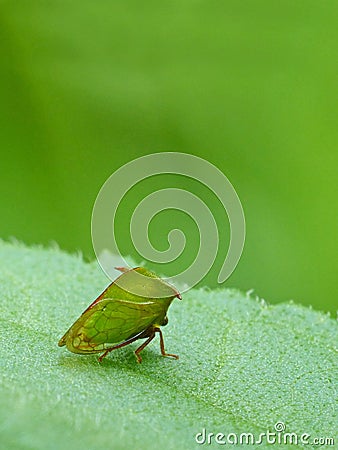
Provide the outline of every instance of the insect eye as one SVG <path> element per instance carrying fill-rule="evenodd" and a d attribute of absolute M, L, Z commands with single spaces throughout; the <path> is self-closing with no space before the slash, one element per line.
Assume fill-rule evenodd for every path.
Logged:
<path fill-rule="evenodd" d="M 162 326 L 164 326 L 168 324 L 168 318 L 169 317 L 165 316 L 163 321 Z"/>

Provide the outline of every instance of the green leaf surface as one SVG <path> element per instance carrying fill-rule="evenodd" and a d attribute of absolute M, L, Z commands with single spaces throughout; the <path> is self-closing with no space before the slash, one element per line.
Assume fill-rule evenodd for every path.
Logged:
<path fill-rule="evenodd" d="M 230 289 L 211 291 L 200 289 L 185 293 L 182 302 L 175 300 L 168 311 L 169 323 L 163 330 L 167 351 L 181 355 L 178 361 L 161 357 L 157 338 L 142 352 L 143 364 L 137 364 L 133 353 L 138 343 L 113 352 L 100 364 L 95 356 L 75 355 L 57 346 L 58 339 L 109 282 L 95 263 L 85 263 L 80 255 L 69 255 L 56 248 L 29 248 L 17 243 L 12 244 L 0 242 L 1 321 L 0 380 L 0 448 L 13 449 L 166 449 L 221 448 L 217 443 L 197 445 L 195 435 L 205 429 L 207 433 L 223 433 L 227 438 L 229 433 L 253 433 L 257 440 L 260 433 L 273 432 L 276 422 L 284 422 L 287 433 L 310 434 L 309 445 L 278 444 L 276 448 L 319 448 L 312 444 L 315 438 L 334 438 L 337 446 L 337 353 L 338 323 L 328 315 L 290 303 L 270 306 L 258 298 Z M 246 448 L 273 448 L 264 439 L 262 444 L 255 444 Z M 276 434 L 283 439 L 284 433 Z"/>

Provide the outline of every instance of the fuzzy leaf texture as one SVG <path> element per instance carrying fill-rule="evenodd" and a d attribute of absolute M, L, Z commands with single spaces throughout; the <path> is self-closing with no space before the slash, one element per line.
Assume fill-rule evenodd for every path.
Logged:
<path fill-rule="evenodd" d="M 324 314 L 289 302 L 271 306 L 258 299 L 235 290 L 223 289 L 212 291 L 204 289 L 194 290 L 184 294 L 183 301 L 175 300 L 168 311 L 169 323 L 163 330 L 167 351 L 179 354 L 179 361 L 161 357 L 158 337 L 142 352 L 143 364 L 137 364 L 133 351 L 138 343 L 113 352 L 100 364 L 95 356 L 75 355 L 57 346 L 58 340 L 78 316 L 109 283 L 96 263 L 85 263 L 80 255 L 69 255 L 56 248 L 28 248 L 21 244 L 0 242 L 1 324 L 0 377 L 0 448 L 45 450 L 62 448 L 83 449 L 162 449 L 227 448 L 216 443 L 200 445 L 194 439 L 199 432 L 230 434 L 252 433 L 257 437 L 268 430 L 273 432 L 276 422 L 284 422 L 287 433 L 310 434 L 309 445 L 279 444 L 278 449 L 299 448 L 320 448 L 312 444 L 314 438 L 333 437 L 337 446 L 337 352 L 338 332 L 337 321 Z M 274 448 L 264 441 L 260 444 L 245 448 Z"/>

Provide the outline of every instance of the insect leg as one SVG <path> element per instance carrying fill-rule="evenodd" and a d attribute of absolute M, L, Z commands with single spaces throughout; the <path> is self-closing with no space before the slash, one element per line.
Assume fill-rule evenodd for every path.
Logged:
<path fill-rule="evenodd" d="M 160 336 L 160 342 L 161 354 L 166 357 L 172 357 L 176 359 L 179 359 L 179 356 L 174 354 L 166 353 L 164 345 L 164 341 L 162 332 L 160 328 L 155 328 L 154 331 L 155 333 L 158 332 Z"/>
<path fill-rule="evenodd" d="M 109 353 L 114 350 L 125 346 L 143 337 L 144 331 L 143 331 L 121 343 L 109 348 L 98 358 L 99 362 L 102 362 L 102 359 Z"/>
<path fill-rule="evenodd" d="M 155 335 L 155 331 L 152 331 L 149 337 L 141 346 L 136 349 L 135 353 L 137 360 L 138 363 L 141 363 L 142 361 L 142 357 L 140 356 L 140 352 L 154 339 Z"/>

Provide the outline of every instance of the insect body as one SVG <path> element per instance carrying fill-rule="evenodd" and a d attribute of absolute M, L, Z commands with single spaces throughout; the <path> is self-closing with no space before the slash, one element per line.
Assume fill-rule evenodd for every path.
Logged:
<path fill-rule="evenodd" d="M 160 327 L 168 324 L 167 311 L 174 297 L 181 299 L 179 292 L 170 285 L 159 278 L 154 273 L 140 267 L 130 270 L 119 268 L 124 273 L 108 286 L 105 290 L 82 314 L 59 341 L 58 346 L 66 346 L 69 351 L 81 354 L 103 353 L 99 358 L 100 362 L 109 352 L 127 345 L 139 339 L 147 338 L 145 342 L 136 349 L 135 354 L 139 363 L 143 360 L 139 354 L 153 339 L 158 332 L 160 338 L 160 346 L 162 355 L 178 359 L 178 355 L 170 354 L 165 352 L 163 336 Z M 137 295 L 131 291 L 132 286 L 136 289 Z"/>

